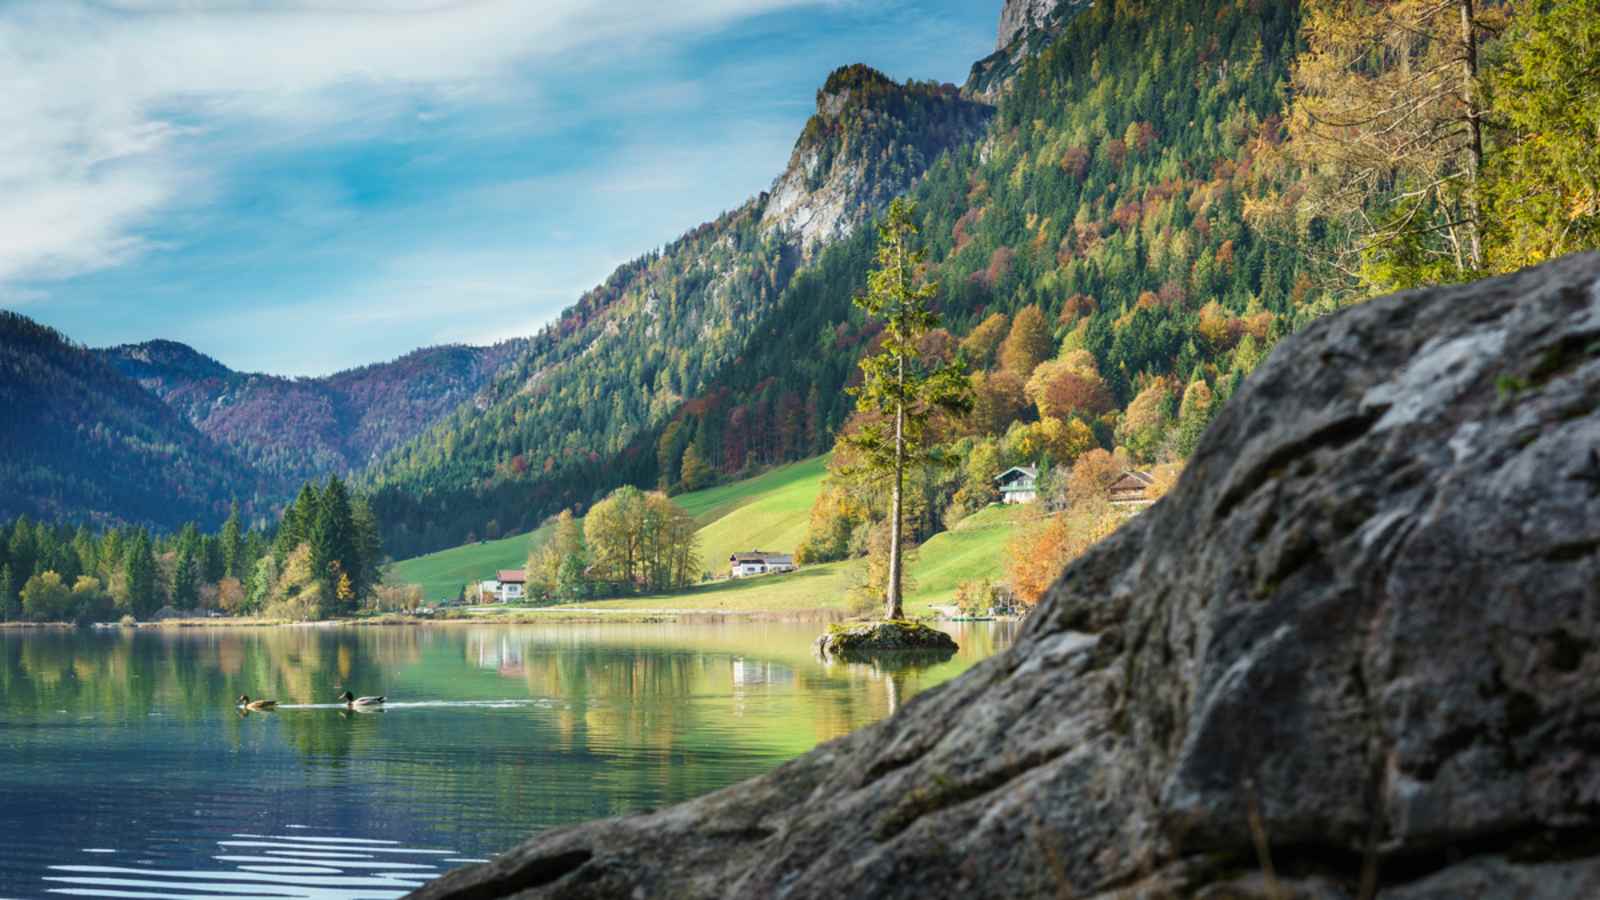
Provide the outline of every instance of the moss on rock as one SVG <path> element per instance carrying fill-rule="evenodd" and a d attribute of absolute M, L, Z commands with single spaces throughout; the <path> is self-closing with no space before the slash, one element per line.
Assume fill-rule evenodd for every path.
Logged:
<path fill-rule="evenodd" d="M 828 632 L 818 637 L 815 645 L 818 652 L 825 657 L 845 657 L 871 655 L 881 653 L 926 652 L 954 653 L 959 647 L 949 634 L 919 622 L 904 620 L 891 620 L 850 625 L 831 625 Z"/>

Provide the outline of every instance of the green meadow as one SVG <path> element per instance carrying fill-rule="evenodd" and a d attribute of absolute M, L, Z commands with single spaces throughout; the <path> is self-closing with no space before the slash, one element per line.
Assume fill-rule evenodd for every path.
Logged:
<path fill-rule="evenodd" d="M 700 525 L 700 551 L 706 569 L 718 575 L 726 571 L 727 556 L 738 550 L 795 551 L 805 536 L 811 506 L 826 474 L 826 457 L 818 457 L 772 470 L 750 479 L 673 497 Z M 864 564 L 860 559 L 804 567 L 793 573 L 704 583 L 678 593 L 589 602 L 583 608 L 622 611 L 686 611 L 793 614 L 818 610 L 846 611 L 850 588 L 861 581 Z M 959 583 L 969 580 L 1003 577 L 1004 548 L 1029 511 L 1015 507 L 990 506 L 924 543 L 907 566 L 913 583 L 907 593 L 907 613 L 925 616 L 952 602 Z M 493 577 L 497 569 L 521 567 L 531 549 L 547 540 L 550 525 L 528 534 L 459 547 L 396 563 L 390 570 L 389 582 L 421 584 L 426 598 L 454 597 L 462 585 Z"/>

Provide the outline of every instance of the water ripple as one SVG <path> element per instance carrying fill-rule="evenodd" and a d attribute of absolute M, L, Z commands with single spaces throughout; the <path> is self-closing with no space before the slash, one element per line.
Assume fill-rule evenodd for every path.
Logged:
<path fill-rule="evenodd" d="M 458 858 L 456 850 L 402 847 L 393 841 L 358 838 L 237 834 L 217 843 L 222 849 L 257 848 L 262 855 L 219 854 L 211 857 L 227 869 L 162 868 L 156 864 L 119 866 L 83 864 L 49 866 L 48 893 L 95 897 L 152 898 L 163 900 L 238 900 L 249 897 L 277 900 L 376 900 L 399 897 L 441 874 L 441 857 Z"/>

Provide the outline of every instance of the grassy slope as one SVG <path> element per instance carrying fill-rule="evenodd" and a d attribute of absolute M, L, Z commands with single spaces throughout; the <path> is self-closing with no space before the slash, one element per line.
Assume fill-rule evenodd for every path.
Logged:
<path fill-rule="evenodd" d="M 757 478 L 728 487 L 749 486 L 741 504 L 716 518 L 706 519 L 684 504 L 701 524 L 699 550 L 706 569 L 719 574 L 726 571 L 728 557 L 735 551 L 763 550 L 794 553 L 803 542 L 809 519 L 809 512 L 826 474 L 826 457 L 819 457 L 778 469 Z M 694 495 L 685 495 L 679 503 Z"/>
<path fill-rule="evenodd" d="M 672 498 L 702 525 L 701 554 L 708 570 L 725 572 L 727 556 L 739 546 L 746 550 L 753 534 L 762 541 L 758 549 L 794 552 L 803 537 L 809 510 L 826 472 L 826 456 L 780 467 L 747 480 L 682 495 Z M 493 577 L 497 570 L 523 567 L 530 549 L 546 540 L 551 530 L 548 524 L 528 534 L 452 548 L 395 563 L 386 579 L 392 583 L 422 585 L 427 601 L 456 596 L 461 586 Z"/>
<path fill-rule="evenodd" d="M 704 527 L 746 505 L 759 500 L 772 501 L 779 497 L 787 497 L 791 503 L 796 492 L 805 497 L 800 512 L 806 514 L 825 474 L 828 456 L 824 455 L 777 468 L 743 481 L 676 496 L 672 499 Z"/>
<path fill-rule="evenodd" d="M 395 563 L 387 575 L 387 581 L 399 584 L 418 584 L 422 586 L 425 599 L 430 602 L 446 597 L 454 599 L 463 584 L 471 584 L 493 577 L 498 569 L 523 567 L 531 547 L 546 541 L 552 526 L 546 525 L 532 532 L 492 541 L 453 548 Z"/>
<path fill-rule="evenodd" d="M 776 469 L 751 479 L 673 498 L 702 524 L 700 549 L 707 568 L 720 573 L 727 555 L 737 549 L 794 551 L 804 535 L 810 507 L 826 473 L 825 456 Z M 860 578 L 861 560 L 807 566 L 796 573 L 699 585 L 681 593 L 582 604 L 587 608 L 789 612 L 846 608 L 849 588 Z M 924 544 L 908 568 L 916 584 L 907 594 L 908 614 L 927 615 L 933 605 L 949 604 L 960 581 L 1002 577 L 1004 546 L 1028 512 L 1019 508 L 994 506 L 981 511 Z M 525 559 L 531 542 L 542 542 L 550 531 L 548 525 L 528 535 L 455 548 L 395 564 L 390 581 L 422 584 L 429 600 L 456 593 L 462 583 L 492 576 L 496 569 L 519 567 Z"/>
<path fill-rule="evenodd" d="M 848 590 L 858 580 L 863 561 L 854 560 L 806 567 L 794 573 L 700 585 L 682 593 L 593 603 L 584 606 L 615 609 L 653 609 L 790 612 L 821 609 L 846 609 Z M 909 615 L 928 615 L 934 606 L 950 604 L 961 581 L 986 577 L 997 579 L 1003 577 L 1004 547 L 1030 511 L 1021 508 L 992 506 L 968 518 L 951 531 L 934 536 L 922 546 L 908 569 L 916 583 L 905 599 Z"/>

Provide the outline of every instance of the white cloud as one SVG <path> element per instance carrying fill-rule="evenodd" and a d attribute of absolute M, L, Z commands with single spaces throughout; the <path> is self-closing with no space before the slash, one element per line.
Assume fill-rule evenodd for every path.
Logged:
<path fill-rule="evenodd" d="M 734 19 L 826 0 L 615 0 L 604 4 L 572 0 L 282 0 L 269 6 L 257 0 L 53 0 L 0 6 L 0 172 L 0 282 L 61 278 L 115 265 L 152 248 L 147 228 L 155 214 L 174 205 L 202 203 L 214 184 L 217 163 L 198 150 L 208 132 L 249 122 L 293 139 L 334 129 L 358 131 L 396 117 L 424 119 L 445 107 L 504 98 L 507 90 L 527 92 L 526 71 L 558 59 L 622 58 L 656 41 L 722 25 Z M 663 85 L 656 102 L 684 96 L 693 85 Z"/>

